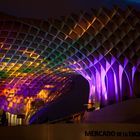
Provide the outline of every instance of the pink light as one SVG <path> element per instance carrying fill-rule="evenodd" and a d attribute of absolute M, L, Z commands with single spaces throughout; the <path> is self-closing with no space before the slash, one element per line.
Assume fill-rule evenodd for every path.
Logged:
<path fill-rule="evenodd" d="M 136 67 L 134 67 L 136 66 L 132 67 L 132 85 L 134 82 L 134 76 L 136 71 Z"/>
<path fill-rule="evenodd" d="M 120 94 L 122 100 L 122 80 L 123 68 L 120 64 L 119 67 L 119 78 L 120 90 Z"/>
<path fill-rule="evenodd" d="M 106 72 L 101 65 L 101 79 L 102 89 L 102 93 L 105 99 L 106 101 L 107 99 L 107 92 L 105 82 L 105 78 Z"/>
<path fill-rule="evenodd" d="M 114 79 L 115 91 L 116 98 L 117 102 L 119 99 L 118 94 L 118 90 L 117 79 L 115 73 L 114 74 Z"/>
<path fill-rule="evenodd" d="M 96 90 L 94 90 L 98 93 L 96 93 L 98 96 L 99 102 L 101 99 L 101 81 L 100 74 L 97 70 L 96 73 Z"/>

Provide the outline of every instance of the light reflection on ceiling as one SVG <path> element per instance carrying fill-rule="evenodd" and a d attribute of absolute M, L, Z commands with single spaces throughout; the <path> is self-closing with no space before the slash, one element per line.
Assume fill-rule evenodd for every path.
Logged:
<path fill-rule="evenodd" d="M 71 75 L 76 73 L 80 74 L 88 80 L 90 84 L 90 93 L 89 102 L 99 102 L 104 105 L 124 100 L 126 98 L 136 97 L 139 91 L 135 92 L 135 84 L 137 80 L 137 73 L 139 76 L 140 66 L 140 28 L 140 12 L 130 7 L 123 10 L 117 7 L 110 9 L 103 8 L 96 10 L 92 10 L 89 12 L 82 12 L 55 19 L 41 20 L 18 18 L 2 14 L 0 16 L 0 107 L 10 112 L 17 114 L 28 114 L 33 107 L 31 105 L 35 104 L 35 102 L 47 103 L 56 99 L 68 89 L 71 82 Z"/>

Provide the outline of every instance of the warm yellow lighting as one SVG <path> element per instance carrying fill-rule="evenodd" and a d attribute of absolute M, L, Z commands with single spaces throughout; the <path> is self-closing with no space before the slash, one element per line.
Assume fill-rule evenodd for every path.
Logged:
<path fill-rule="evenodd" d="M 13 102 L 10 102 L 8 107 L 11 108 L 13 106 Z"/>
<path fill-rule="evenodd" d="M 54 85 L 45 85 L 44 89 L 45 88 L 54 88 Z"/>
<path fill-rule="evenodd" d="M 18 125 L 22 125 L 22 118 L 18 118 Z"/>
<path fill-rule="evenodd" d="M 37 93 L 37 97 L 42 99 L 46 99 L 48 96 L 49 91 L 48 90 L 44 90 L 44 89 L 40 91 L 38 95 Z"/>
<path fill-rule="evenodd" d="M 27 115 L 31 109 L 31 103 L 33 100 L 32 96 L 31 98 L 27 97 L 26 102 L 27 100 L 25 108 L 25 113 L 26 117 Z"/>

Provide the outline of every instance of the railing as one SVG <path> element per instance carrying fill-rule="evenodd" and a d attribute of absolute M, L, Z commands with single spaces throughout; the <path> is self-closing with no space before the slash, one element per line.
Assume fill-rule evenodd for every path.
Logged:
<path fill-rule="evenodd" d="M 64 123 L 62 122 L 67 123 L 80 123 L 84 115 L 84 112 L 80 112 L 80 113 L 73 114 L 66 117 L 55 120 L 51 121 L 48 121 L 49 124 L 60 123 Z"/>

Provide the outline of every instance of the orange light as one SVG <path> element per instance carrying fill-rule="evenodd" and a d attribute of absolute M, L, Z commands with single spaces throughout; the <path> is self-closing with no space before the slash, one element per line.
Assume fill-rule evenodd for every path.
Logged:
<path fill-rule="evenodd" d="M 44 90 L 44 89 L 40 91 L 38 95 L 37 93 L 37 98 L 44 99 L 46 99 L 48 96 L 49 91 L 48 90 Z"/>
<path fill-rule="evenodd" d="M 45 85 L 45 88 L 54 88 L 54 85 Z"/>

